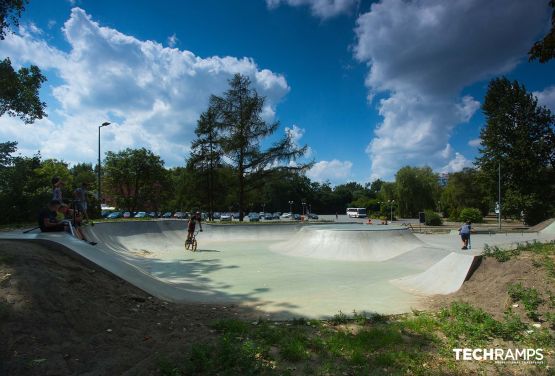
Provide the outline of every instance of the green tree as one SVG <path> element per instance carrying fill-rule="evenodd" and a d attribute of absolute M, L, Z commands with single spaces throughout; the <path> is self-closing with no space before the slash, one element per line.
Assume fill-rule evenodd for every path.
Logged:
<path fill-rule="evenodd" d="M 269 123 L 262 119 L 261 115 L 265 102 L 265 98 L 260 96 L 252 87 L 248 77 L 237 74 L 229 81 L 230 88 L 221 96 L 211 96 L 210 105 L 217 115 L 223 154 L 227 157 L 235 171 L 238 189 L 238 203 L 241 221 L 247 204 L 246 199 L 247 192 L 261 186 L 266 178 L 273 172 L 280 169 L 300 170 L 307 169 L 307 164 L 291 166 L 278 163 L 289 162 L 305 154 L 307 147 L 297 148 L 289 135 L 279 140 L 265 151 L 261 148 L 261 141 L 277 132 L 279 122 Z"/>
<path fill-rule="evenodd" d="M 197 137 L 192 143 L 191 149 L 192 149 L 188 164 L 191 167 L 200 172 L 201 177 L 205 184 L 204 190 L 207 194 L 207 198 L 209 215 L 209 219 L 212 220 L 214 209 L 214 199 L 216 191 L 217 168 L 221 165 L 222 150 L 221 149 L 216 117 L 217 115 L 212 106 L 206 112 L 202 113 L 197 123 L 195 133 Z"/>
<path fill-rule="evenodd" d="M 19 117 L 26 123 L 31 123 L 46 116 L 45 110 L 46 104 L 40 101 L 39 94 L 39 90 L 41 86 L 46 80 L 37 66 L 31 65 L 29 68 L 23 67 L 16 72 L 13 67 L 9 58 L 0 61 L 0 116 L 6 114 Z M 28 1 L 24 0 L 0 0 L 0 40 L 4 39 L 7 31 L 12 27 L 17 27 L 19 19 Z"/>
<path fill-rule="evenodd" d="M 499 166 L 501 167 L 502 181 L 501 187 L 502 197 L 511 199 L 502 208 L 505 215 L 520 217 L 520 212 L 525 211 L 527 223 L 533 224 L 545 219 L 553 208 L 554 195 L 553 191 L 554 179 L 553 169 L 555 162 L 555 135 L 554 128 L 555 118 L 548 109 L 537 104 L 537 99 L 516 81 L 511 82 L 503 77 L 492 80 L 488 87 L 483 106 L 486 123 L 481 132 L 481 154 L 477 159 L 476 163 L 488 179 L 490 192 L 497 192 L 497 179 Z"/>
<path fill-rule="evenodd" d="M 545 63 L 555 57 L 555 0 L 550 0 L 549 4 L 553 9 L 551 17 L 551 29 L 545 37 L 541 40 L 535 43 L 529 52 L 529 61 L 534 61 L 532 60 L 538 59 L 540 63 Z"/>
<path fill-rule="evenodd" d="M 13 155 L 12 155 L 17 149 L 17 142 L 8 142 L 10 141 L 6 142 L 0 143 L 0 168 L 4 168 L 7 167 L 12 163 L 13 159 Z"/>
<path fill-rule="evenodd" d="M 395 183 L 396 187 L 399 215 L 403 217 L 416 217 L 420 211 L 427 209 L 432 209 L 436 208 L 440 190 L 437 174 L 434 173 L 430 167 L 413 167 L 407 166 L 400 169 L 396 174 L 396 179 Z"/>
<path fill-rule="evenodd" d="M 457 221 L 462 208 L 479 208 L 483 216 L 487 215 L 493 203 L 491 196 L 484 181 L 484 175 L 478 170 L 470 168 L 466 168 L 459 172 L 449 174 L 448 182 L 441 195 L 441 209 L 453 219 Z"/>
<path fill-rule="evenodd" d="M 158 210 L 161 203 L 164 190 L 168 183 L 169 178 L 164 167 L 164 163 L 161 158 L 145 148 L 137 149 L 132 149 L 128 148 L 118 153 L 110 152 L 106 152 L 106 157 L 104 171 L 108 195 L 114 199 L 117 205 L 130 211 L 149 208 L 153 210 Z"/>
<path fill-rule="evenodd" d="M 19 24 L 19 18 L 21 17 L 21 13 L 25 10 L 25 5 L 28 4 L 28 0 L 0 0 L 0 40 L 4 40 L 7 31 L 9 31 L 10 27 L 17 27 Z"/>

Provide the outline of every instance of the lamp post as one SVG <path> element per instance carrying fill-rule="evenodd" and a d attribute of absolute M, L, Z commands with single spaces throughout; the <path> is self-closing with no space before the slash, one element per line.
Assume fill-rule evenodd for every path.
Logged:
<path fill-rule="evenodd" d="M 394 200 L 388 200 L 388 203 L 390 203 L 390 222 L 392 222 L 392 209 L 395 202 Z"/>
<path fill-rule="evenodd" d="M 101 142 L 100 135 L 100 129 L 111 124 L 110 122 L 105 122 L 98 126 L 98 199 L 100 206 L 102 205 L 101 184 L 101 147 L 100 140 Z"/>
<path fill-rule="evenodd" d="M 295 201 L 290 201 L 288 202 L 290 206 L 290 214 L 292 214 L 292 206 L 294 202 Z"/>
<path fill-rule="evenodd" d="M 302 201 L 302 211 L 304 217 L 305 213 L 306 202 Z"/>

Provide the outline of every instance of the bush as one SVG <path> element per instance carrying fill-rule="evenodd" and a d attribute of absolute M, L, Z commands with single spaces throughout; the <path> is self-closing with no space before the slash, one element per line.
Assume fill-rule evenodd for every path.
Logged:
<path fill-rule="evenodd" d="M 483 222 L 483 218 L 480 210 L 475 208 L 463 208 L 459 216 L 459 220 L 463 222 L 479 223 Z"/>
<path fill-rule="evenodd" d="M 444 223 L 443 222 L 439 214 L 430 210 L 426 210 L 425 213 L 425 224 L 428 226 L 440 226 Z"/>

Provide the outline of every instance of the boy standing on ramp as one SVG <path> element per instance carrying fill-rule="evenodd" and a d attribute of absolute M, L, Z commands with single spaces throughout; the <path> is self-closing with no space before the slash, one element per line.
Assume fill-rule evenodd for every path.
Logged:
<path fill-rule="evenodd" d="M 471 223 L 472 222 L 468 221 L 462 225 L 459 229 L 459 234 L 460 234 L 463 245 L 462 250 L 467 250 L 469 245 L 471 229 Z"/>

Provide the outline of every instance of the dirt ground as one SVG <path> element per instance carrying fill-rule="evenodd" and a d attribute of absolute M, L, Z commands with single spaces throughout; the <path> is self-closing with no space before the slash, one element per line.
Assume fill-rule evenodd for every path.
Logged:
<path fill-rule="evenodd" d="M 209 326 L 213 321 L 221 318 L 254 317 L 256 313 L 232 306 L 171 304 L 152 297 L 122 280 L 99 269 L 92 268 L 52 247 L 28 242 L 0 241 L 0 375 L 144 375 L 157 374 L 159 361 L 163 359 L 174 360 L 181 359 L 192 344 L 208 339 L 214 333 Z"/>
<path fill-rule="evenodd" d="M 533 260 L 540 258 L 529 252 L 525 252 L 505 262 L 500 262 L 493 258 L 484 258 L 478 268 L 456 293 L 448 295 L 438 295 L 428 298 L 428 305 L 432 310 L 447 306 L 454 301 L 464 301 L 491 314 L 497 319 L 502 319 L 505 311 L 510 308 L 526 321 L 526 314 L 521 303 L 515 308 L 507 292 L 509 284 L 521 283 L 524 287 L 533 288 L 539 291 L 546 297 L 550 294 L 555 295 L 555 284 L 552 277 L 549 277 L 545 268 L 534 266 Z M 543 313 L 553 311 L 547 300 L 539 307 L 538 312 Z"/>

